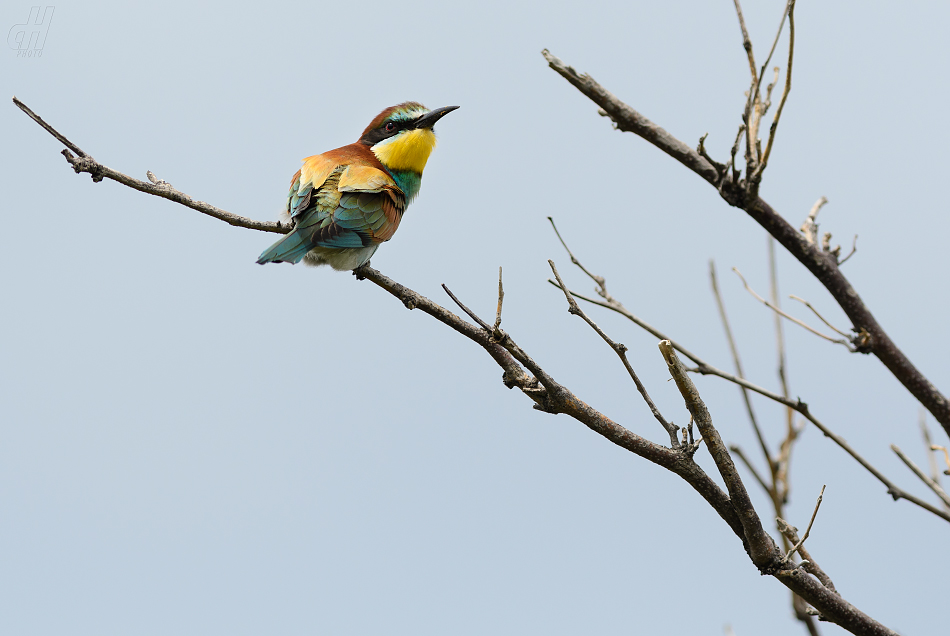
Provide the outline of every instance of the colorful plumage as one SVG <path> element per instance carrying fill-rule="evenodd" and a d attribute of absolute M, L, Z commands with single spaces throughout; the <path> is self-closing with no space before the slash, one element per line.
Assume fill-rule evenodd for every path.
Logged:
<path fill-rule="evenodd" d="M 293 221 L 294 229 L 261 254 L 256 263 L 283 262 L 328 265 L 337 270 L 354 270 L 368 262 L 380 244 L 390 239 L 398 227 L 406 207 L 418 193 L 424 168 L 436 141 L 433 126 L 440 118 L 458 107 L 452 106 L 430 111 L 419 103 L 407 102 L 384 110 L 370 123 L 356 143 L 307 158 L 292 180 L 286 208 L 281 214 L 281 221 Z"/>

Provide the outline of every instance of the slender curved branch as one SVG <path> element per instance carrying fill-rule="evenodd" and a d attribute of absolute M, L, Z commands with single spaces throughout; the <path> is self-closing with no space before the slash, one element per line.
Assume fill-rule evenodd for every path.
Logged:
<path fill-rule="evenodd" d="M 158 179 L 149 171 L 147 175 L 150 182 L 141 181 L 114 170 L 98 162 L 57 131 L 18 99 L 13 96 L 13 103 L 54 137 L 70 149 L 61 152 L 77 174 L 85 172 L 91 175 L 94 182 L 100 182 L 104 178 L 110 179 L 141 192 L 167 199 L 223 221 L 233 226 L 263 231 L 286 234 L 292 229 L 290 225 L 285 225 L 275 221 L 259 221 L 231 213 L 204 202 L 195 200 L 190 196 L 173 188 L 169 183 Z"/>
<path fill-rule="evenodd" d="M 901 449 L 892 443 L 891 448 L 912 472 L 939 497 L 946 507 L 950 507 L 950 496 L 934 479 L 930 477 L 905 455 Z"/>
<path fill-rule="evenodd" d="M 626 353 L 628 349 L 624 344 L 615 342 L 594 322 L 585 313 L 566 289 L 553 261 L 548 259 L 549 265 L 558 281 L 568 303 L 570 314 L 579 316 L 599 335 L 618 356 L 642 397 L 650 409 L 654 417 L 661 425 L 670 437 L 671 447 L 677 450 L 681 445 L 677 437 L 678 427 L 664 418 L 661 414 L 628 360 Z M 698 445 L 691 450 L 695 452 Z"/>
<path fill-rule="evenodd" d="M 670 341 L 674 349 L 696 364 L 696 368 L 687 370 L 701 374 L 716 376 L 759 394 L 794 410 L 803 416 L 860 464 L 887 488 L 887 493 L 895 500 L 903 499 L 920 507 L 950 522 L 950 513 L 934 506 L 898 487 L 862 456 L 841 437 L 832 431 L 811 413 L 807 404 L 799 399 L 794 400 L 761 387 L 743 378 L 721 370 L 713 366 L 635 315 L 624 307 L 621 303 L 607 293 L 602 285 L 597 291 L 608 300 L 600 300 L 585 296 L 571 290 L 566 290 L 574 297 L 611 310 L 623 316 L 652 335 L 662 340 Z M 584 269 L 585 273 L 593 279 L 603 281 L 603 277 L 597 276 Z M 549 283 L 560 288 L 557 282 L 549 279 Z"/>
<path fill-rule="evenodd" d="M 851 321 L 859 343 L 858 352 L 873 353 L 934 417 L 950 436 L 950 402 L 912 363 L 890 338 L 839 268 L 836 257 L 811 244 L 767 203 L 758 194 L 750 195 L 747 184 L 726 172 L 721 173 L 699 153 L 623 102 L 588 75 L 579 73 L 545 49 L 542 53 L 550 67 L 600 107 L 621 131 L 633 132 L 675 159 L 715 187 L 728 203 L 743 210 L 775 238 L 824 285 Z"/>
<path fill-rule="evenodd" d="M 831 337 L 818 331 L 802 321 L 795 318 L 782 310 L 775 304 L 768 301 L 753 290 L 739 270 L 733 266 L 732 271 L 738 275 L 746 291 L 756 299 L 778 315 L 804 328 L 810 332 L 832 343 L 841 344 L 854 353 L 855 349 L 847 339 L 840 339 Z"/>

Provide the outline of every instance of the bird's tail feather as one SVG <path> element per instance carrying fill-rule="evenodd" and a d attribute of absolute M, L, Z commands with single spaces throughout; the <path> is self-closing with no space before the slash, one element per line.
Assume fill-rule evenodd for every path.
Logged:
<path fill-rule="evenodd" d="M 292 231 L 275 243 L 261 254 L 256 262 L 259 264 L 264 264 L 270 262 L 288 262 L 296 264 L 301 260 L 311 248 L 298 233 L 297 231 Z"/>

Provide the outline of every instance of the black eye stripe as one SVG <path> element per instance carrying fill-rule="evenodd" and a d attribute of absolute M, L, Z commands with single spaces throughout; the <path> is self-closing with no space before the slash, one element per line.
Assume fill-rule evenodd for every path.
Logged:
<path fill-rule="evenodd" d="M 409 120 L 401 119 L 392 119 L 384 122 L 377 127 L 366 133 L 360 140 L 363 143 L 371 146 L 384 140 L 395 136 L 404 130 L 413 130 L 416 122 L 422 115 Z"/>

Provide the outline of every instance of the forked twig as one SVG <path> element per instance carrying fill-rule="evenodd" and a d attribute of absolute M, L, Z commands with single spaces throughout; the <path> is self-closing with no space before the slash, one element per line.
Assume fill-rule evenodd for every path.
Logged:
<path fill-rule="evenodd" d="M 842 259 L 838 263 L 839 266 L 843 265 L 847 261 L 856 253 L 856 243 L 858 238 L 858 234 L 855 234 L 851 251 Z"/>
<path fill-rule="evenodd" d="M 945 506 L 950 507 L 950 495 L 933 479 L 927 475 L 911 460 L 904 454 L 900 448 L 891 443 L 891 448 L 912 472 L 939 497 Z"/>
<path fill-rule="evenodd" d="M 950 522 L 950 514 L 899 488 L 880 471 L 871 464 L 842 438 L 826 426 L 810 412 L 807 404 L 799 399 L 793 400 L 714 367 L 659 330 L 644 321 L 624 307 L 621 303 L 612 297 L 607 300 L 595 299 L 562 287 L 557 281 L 549 279 L 549 283 L 576 298 L 611 310 L 623 316 L 649 333 L 662 340 L 669 340 L 674 348 L 698 366 L 690 372 L 713 375 L 747 388 L 774 401 L 794 409 L 815 426 L 870 473 L 887 488 L 887 492 L 894 500 L 903 499 L 920 507 Z M 950 475 L 950 455 L 948 455 L 948 470 L 946 474 Z"/>
<path fill-rule="evenodd" d="M 830 342 L 843 345 L 853 353 L 857 350 L 849 340 L 833 338 L 816 330 L 805 323 L 791 316 L 768 301 L 763 298 L 750 287 L 744 277 L 738 269 L 734 267 L 732 269 L 740 278 L 745 288 L 751 295 L 778 314 L 818 336 Z"/>
<path fill-rule="evenodd" d="M 830 577 L 821 569 L 805 547 L 803 544 L 798 549 L 798 553 L 803 559 L 799 566 L 815 576 L 824 586 L 837 594 L 837 591 Z M 797 545 L 800 541 L 796 528 L 780 517 L 776 519 L 779 530 L 788 541 L 793 545 Z"/>
<path fill-rule="evenodd" d="M 827 326 L 839 334 L 847 338 L 849 334 L 837 328 L 828 321 L 807 301 L 795 295 L 790 295 L 789 298 L 797 301 L 803 304 L 808 308 Z"/>
<path fill-rule="evenodd" d="M 640 394 L 657 420 L 670 436 L 671 448 L 676 449 L 682 447 L 677 437 L 678 427 L 664 418 L 649 395 L 645 387 L 630 364 L 626 354 L 627 348 L 624 344 L 613 341 L 579 306 L 564 284 L 552 259 L 547 261 L 564 294 L 569 306 L 568 313 L 578 316 L 588 324 L 608 345 L 618 355 Z M 686 451 L 695 452 L 698 444 Z"/>

